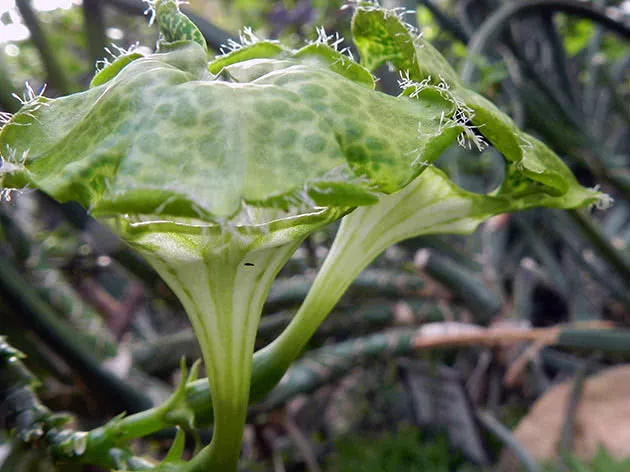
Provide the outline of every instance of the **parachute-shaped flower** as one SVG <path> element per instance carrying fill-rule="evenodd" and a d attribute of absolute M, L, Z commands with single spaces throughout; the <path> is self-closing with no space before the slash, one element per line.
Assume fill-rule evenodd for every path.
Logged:
<path fill-rule="evenodd" d="M 231 51 L 208 63 L 206 45 L 198 29 L 180 12 L 177 0 L 151 1 L 162 34 L 156 54 L 125 53 L 97 73 L 88 91 L 52 100 L 32 93 L 19 112 L 8 120 L 0 133 L 0 182 L 2 189 L 37 187 L 59 201 L 78 201 L 95 216 L 111 223 L 125 240 L 141 251 L 176 293 L 188 313 L 200 343 L 209 380 L 215 424 L 213 442 L 193 459 L 189 470 L 235 470 L 250 391 L 254 340 L 264 299 L 276 274 L 309 233 L 347 215 L 311 292 L 290 326 L 273 344 L 255 356 L 253 391 L 258 396 L 273 386 L 360 270 L 389 245 L 415 235 L 440 232 L 467 233 L 490 215 L 537 206 L 569 208 L 596 202 L 601 195 L 581 187 L 564 163 L 540 141 L 520 131 L 509 118 L 481 96 L 465 88 L 442 56 L 403 24 L 397 15 L 373 5 L 357 8 L 353 20 L 353 37 L 361 56 L 360 65 L 322 31 L 318 40 L 296 51 L 269 41 L 259 41 L 247 30 L 241 44 L 233 43 Z M 505 182 L 491 195 L 476 195 L 459 188 L 430 164 L 453 142 L 481 146 L 484 139 L 496 147 L 508 160 Z M 387 61 L 400 71 L 402 92 L 397 98 L 376 91 L 371 70 Z"/>

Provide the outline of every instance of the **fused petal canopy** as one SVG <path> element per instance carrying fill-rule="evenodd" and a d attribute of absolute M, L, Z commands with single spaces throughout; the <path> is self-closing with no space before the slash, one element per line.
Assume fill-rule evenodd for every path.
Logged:
<path fill-rule="evenodd" d="M 498 193 L 510 195 L 534 184 L 538 192 L 559 198 L 552 206 L 577 206 L 597 196 L 579 186 L 562 161 L 538 140 L 518 130 L 509 118 L 484 98 L 464 87 L 446 61 L 426 42 L 410 33 L 396 16 L 377 7 L 357 9 L 353 22 L 353 36 L 364 64 L 371 69 L 387 61 L 406 74 L 403 93 L 396 98 L 377 91 L 370 71 L 322 40 L 295 51 L 266 40 L 249 44 L 208 63 L 202 41 L 196 33 L 190 40 L 179 40 L 171 34 L 155 54 L 144 56 L 134 52 L 121 57 L 98 73 L 88 91 L 60 98 L 31 97 L 0 132 L 0 150 L 5 164 L 0 170 L 3 187 L 36 186 L 60 201 L 76 200 L 96 215 L 136 214 L 157 215 L 164 219 L 186 217 L 214 221 L 234 217 L 246 205 L 284 209 L 323 206 L 346 208 L 375 203 L 381 195 L 395 193 L 414 179 L 462 133 L 476 140 L 482 135 L 509 159 L 508 173 Z"/>
<path fill-rule="evenodd" d="M 419 173 L 423 166 L 414 162 L 421 155 L 423 161 L 433 161 L 460 131 L 457 126 L 445 126 L 439 118 L 453 114 L 453 106 L 437 94 L 428 93 L 416 99 L 399 99 L 374 91 L 370 74 L 353 62 L 348 75 L 361 75 L 358 83 L 322 65 L 316 53 L 285 59 L 253 59 L 226 66 L 220 76 L 209 73 L 204 50 L 192 41 L 172 51 L 138 58 L 126 64 L 115 76 L 85 92 L 54 100 L 38 97 L 30 102 L 5 126 L 0 137 L 4 154 L 24 159 L 25 166 L 6 176 L 6 183 L 31 183 L 62 201 L 76 200 L 96 213 L 145 213 L 166 216 L 229 217 L 237 213 L 243 200 L 254 205 L 287 207 L 298 199 L 349 207 L 376 201 L 375 191 L 390 193 L 405 185 Z M 417 132 L 421 122 L 423 133 Z"/>

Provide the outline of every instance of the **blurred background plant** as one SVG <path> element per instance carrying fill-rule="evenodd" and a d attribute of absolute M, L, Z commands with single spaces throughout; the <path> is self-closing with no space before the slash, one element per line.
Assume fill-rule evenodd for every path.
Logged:
<path fill-rule="evenodd" d="M 520 2 L 489 0 L 382 0 L 385 7 L 409 10 L 405 17 L 460 70 L 463 78 L 509 113 L 519 126 L 540 137 L 566 160 L 583 185 L 600 187 L 616 201 L 606 212 L 537 210 L 493 218 L 471 237 L 420 237 L 389 249 L 358 280 L 310 344 L 310 349 L 266 400 L 252 407 L 243 456 L 244 470 L 518 470 L 628 471 L 630 370 L 623 367 L 630 358 L 630 4 L 626 1 L 529 0 Z M 180 355 L 191 362 L 201 356 L 181 308 L 163 283 L 144 262 L 74 204 L 60 205 L 36 191 L 19 195 L 3 194 L 0 216 L 0 334 L 26 355 L 19 375 L 9 368 L 8 353 L 0 364 L 0 471 L 55 470 L 45 448 L 31 445 L 44 434 L 33 424 L 54 424 L 52 410 L 72 413 L 71 428 L 86 429 L 121 411 L 136 412 L 166 399 L 178 381 Z M 139 0 L 0 0 L 0 108 L 7 113 L 18 109 L 26 81 L 37 94 L 46 83 L 48 97 L 86 89 L 97 62 L 118 48 L 153 49 L 156 30 L 146 28 L 145 5 Z M 316 38 L 321 25 L 327 33 L 348 36 L 349 13 L 338 0 L 196 0 L 185 6 L 216 54 L 243 25 L 251 25 L 255 34 L 297 45 Z M 312 235 L 284 269 L 267 302 L 257 341 L 261 347 L 286 325 L 305 294 L 331 240 L 335 228 Z M 503 179 L 502 161 L 493 148 L 481 152 L 452 147 L 435 163 L 463 188 L 480 193 L 491 192 Z M 161 455 L 172 432 L 137 443 L 137 454 Z M 396 94 L 398 78 L 385 67 L 379 73 L 381 90 Z M 552 446 L 544 450 L 532 438 L 532 427 L 541 441 Z M 615 415 L 602 414 L 606 404 L 615 406 Z M 34 394 L 35 376 L 41 384 Z"/>

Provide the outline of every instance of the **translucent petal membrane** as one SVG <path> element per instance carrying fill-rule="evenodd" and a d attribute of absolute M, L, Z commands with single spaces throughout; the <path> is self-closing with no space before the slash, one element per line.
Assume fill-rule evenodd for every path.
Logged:
<path fill-rule="evenodd" d="M 51 100 L 38 96 L 24 106 L 1 131 L 0 144 L 2 154 L 22 163 L 4 174 L 4 186 L 34 185 L 61 201 L 76 200 L 97 215 L 129 213 L 217 220 L 235 216 L 245 204 L 283 209 L 329 205 L 346 207 L 375 203 L 378 193 L 392 193 L 410 182 L 456 138 L 462 128 L 448 118 L 456 112 L 453 104 L 431 89 L 413 98 L 393 97 L 374 91 L 371 74 L 349 58 L 324 45 L 309 45 L 299 51 L 275 50 L 277 58 L 244 57 L 245 51 L 222 58 L 218 76 L 209 73 L 204 49 L 195 42 L 185 42 L 172 50 L 143 57 L 136 54 L 118 60 L 100 73 L 95 86 L 86 92 Z M 260 45 L 249 53 L 260 52 Z"/>

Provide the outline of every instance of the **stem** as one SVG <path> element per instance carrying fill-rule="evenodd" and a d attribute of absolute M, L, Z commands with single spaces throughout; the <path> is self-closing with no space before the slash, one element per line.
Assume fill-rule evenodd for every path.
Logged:
<path fill-rule="evenodd" d="M 472 231 L 483 218 L 478 215 L 470 198 L 458 193 L 440 177 L 440 173 L 429 167 L 423 175 L 396 194 L 382 197 L 377 204 L 358 208 L 344 218 L 329 253 L 300 309 L 282 334 L 268 346 L 256 353 L 255 360 L 253 401 L 257 399 L 272 388 L 280 379 L 293 360 L 297 358 L 311 337 L 361 271 L 366 267 L 384 250 L 396 243 L 414 236 L 439 232 L 464 233 Z"/>
<path fill-rule="evenodd" d="M 119 469 L 131 466 L 131 462 L 142 465 L 142 470 L 150 470 L 150 464 L 140 458 L 134 457 L 128 449 L 116 447 L 117 461 L 113 452 L 114 446 L 93 449 L 89 443 L 85 446 L 85 432 L 74 431 L 65 424 L 72 416 L 53 414 L 40 400 L 35 392 L 36 387 L 40 384 L 39 380 L 21 361 L 22 354 L 14 349 L 0 335 L 0 403 L 3 407 L 0 411 L 0 423 L 3 428 L 15 428 L 16 445 L 12 450 L 35 446 L 41 451 L 47 450 L 49 456 L 64 463 L 71 462 L 98 465 L 107 469 Z M 24 458 L 17 453 L 14 464 L 8 457 L 0 468 L 4 471 L 24 470 Z M 86 452 L 76 453 L 83 450 Z"/>
<path fill-rule="evenodd" d="M 240 313 L 236 311 L 240 296 L 247 297 L 247 292 L 241 293 L 241 287 L 235 286 L 235 273 L 224 266 L 221 274 L 212 270 L 218 265 L 208 264 L 207 269 L 214 277 L 208 279 L 209 293 L 214 300 L 203 304 L 203 308 L 196 302 L 203 299 L 200 293 L 193 295 L 194 299 L 188 299 L 185 294 L 178 294 L 191 321 L 200 344 L 207 372 L 210 389 L 213 393 L 214 427 L 213 439 L 209 447 L 204 448 L 185 469 L 191 471 L 236 470 L 241 447 L 241 441 L 245 420 L 251 374 L 251 363 L 253 352 L 253 339 L 250 326 L 257 327 L 262 307 L 262 302 L 257 303 L 255 307 L 245 307 Z M 246 332 L 240 331 L 239 323 L 244 324 Z M 237 340 L 244 334 L 245 342 Z M 233 320 L 238 320 L 238 324 L 233 324 Z"/>
<path fill-rule="evenodd" d="M 187 464 L 182 468 L 182 472 L 223 472 L 236 471 L 239 459 L 247 409 L 247 399 L 249 391 L 249 382 L 245 400 L 233 398 L 220 398 L 213 389 L 213 400 L 215 407 L 215 416 L 212 443 L 203 449 Z"/>
<path fill-rule="evenodd" d="M 214 415 L 214 431 L 211 444 L 206 447 L 185 466 L 184 471 L 236 471 L 240 452 L 249 396 L 255 338 L 265 298 L 277 273 L 302 241 L 301 237 L 287 241 L 268 241 L 263 245 L 259 239 L 227 232 L 211 235 L 195 235 L 149 232 L 133 242 L 145 255 L 147 259 L 178 297 L 190 320 L 200 345 L 211 391 Z"/>
<path fill-rule="evenodd" d="M 376 284 L 367 299 L 350 308 L 334 311 L 326 322 L 322 324 L 315 335 L 314 342 L 321 343 L 333 336 L 338 338 L 362 335 L 395 324 L 411 324 L 423 321 L 439 321 L 444 319 L 444 314 L 438 304 L 433 301 L 422 300 L 411 295 L 402 294 L 398 299 L 403 298 L 413 314 L 409 320 L 402 320 L 398 318 L 395 300 L 385 300 Z M 177 355 L 183 356 L 189 360 L 200 358 L 201 354 L 193 331 L 186 329 L 175 333 L 158 337 L 133 349 L 132 356 L 134 364 L 144 372 L 154 375 L 174 371 L 178 366 Z M 256 344 L 271 342 L 284 330 L 295 314 L 296 310 L 287 310 L 274 314 L 264 315 L 264 309 L 257 335 Z M 404 283 L 403 277 L 392 277 L 392 279 Z M 348 290 L 353 290 L 357 281 Z M 383 276 L 388 274 L 383 270 Z M 413 284 L 414 278 L 409 278 Z"/>
<path fill-rule="evenodd" d="M 257 393 L 261 396 L 267 392 L 277 383 L 293 361 L 298 357 L 310 338 L 337 303 L 355 278 L 384 248 L 367 248 L 363 237 L 370 232 L 369 226 L 366 232 L 350 230 L 356 218 L 352 218 L 362 209 L 358 210 L 344 218 L 328 255 L 302 305 L 285 330 L 270 344 L 256 353 L 257 364 L 254 373 Z"/>
<path fill-rule="evenodd" d="M 287 328 L 272 344 L 282 351 L 289 357 L 293 359 L 298 356 L 308 341 L 357 276 L 384 248 L 371 246 L 365 239 L 372 228 L 367 228 L 365 232 L 352 230 L 355 214 L 361 210 L 356 210 L 354 214 L 345 218 L 342 223 L 329 254 L 319 272 L 302 306 Z M 339 270 L 342 266 L 346 270 Z"/>

